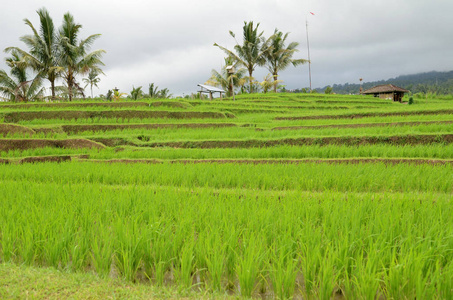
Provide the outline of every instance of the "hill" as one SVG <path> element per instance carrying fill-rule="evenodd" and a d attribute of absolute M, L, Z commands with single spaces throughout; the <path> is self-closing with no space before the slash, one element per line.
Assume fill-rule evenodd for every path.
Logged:
<path fill-rule="evenodd" d="M 413 93 L 426 93 L 449 94 L 453 94 L 453 71 L 443 72 L 431 71 L 433 72 L 420 73 L 409 75 L 403 75 L 385 80 L 367 82 L 363 83 L 363 89 L 365 90 L 377 85 L 386 84 L 393 84 L 409 90 Z M 345 84 L 334 84 L 332 87 L 334 93 L 341 94 L 357 94 L 360 88 L 360 84 L 351 84 L 347 83 Z M 320 92 L 324 92 L 327 86 L 316 90 Z"/>

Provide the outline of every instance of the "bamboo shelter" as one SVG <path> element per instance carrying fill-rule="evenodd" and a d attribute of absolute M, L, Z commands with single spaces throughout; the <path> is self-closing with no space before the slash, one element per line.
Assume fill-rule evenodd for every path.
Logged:
<path fill-rule="evenodd" d="M 401 102 L 404 95 L 404 94 L 409 92 L 408 90 L 401 88 L 391 84 L 386 84 L 388 85 L 379 85 L 364 91 L 363 94 L 368 95 L 373 95 L 374 97 L 378 97 L 382 99 L 386 99 Z"/>
<path fill-rule="evenodd" d="M 200 88 L 201 89 L 197 92 L 200 93 L 200 99 L 203 92 L 204 93 L 208 93 L 211 101 L 213 98 L 213 93 L 220 93 L 220 99 L 222 99 L 222 93 L 226 93 L 224 90 L 219 88 L 207 85 L 202 84 L 198 84 L 198 85 Z"/>

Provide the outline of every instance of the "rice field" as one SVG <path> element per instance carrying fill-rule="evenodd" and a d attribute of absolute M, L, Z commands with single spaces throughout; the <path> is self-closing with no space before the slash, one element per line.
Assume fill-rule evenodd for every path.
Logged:
<path fill-rule="evenodd" d="M 446 100 L 417 100 L 413 106 L 361 96 L 270 94 L 237 97 L 237 101 L 170 100 L 166 103 L 145 100 L 109 103 L 102 101 L 49 104 L 0 104 L 0 225 L 0 263 L 54 268 L 71 272 L 85 272 L 158 288 L 177 287 L 180 296 L 266 298 L 290 299 L 448 299 L 453 297 L 453 126 L 453 102 Z M 79 116 L 75 118 L 60 118 L 62 111 Z M 140 117 L 168 112 L 165 117 Z"/>

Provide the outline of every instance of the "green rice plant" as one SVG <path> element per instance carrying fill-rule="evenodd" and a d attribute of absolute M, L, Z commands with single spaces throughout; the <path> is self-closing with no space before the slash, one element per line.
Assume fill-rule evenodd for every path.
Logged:
<path fill-rule="evenodd" d="M 72 241 L 72 243 L 69 247 L 70 251 L 70 259 L 71 257 L 70 269 L 74 271 L 80 271 L 84 269 L 87 265 L 90 257 L 90 245 L 91 243 L 89 234 L 85 231 L 79 230 L 75 235 Z"/>
<path fill-rule="evenodd" d="M 432 283 L 435 281 L 431 276 L 433 273 L 431 268 L 427 269 L 428 270 L 423 270 L 420 268 L 418 268 L 417 273 L 411 275 L 414 276 L 416 281 L 415 286 L 415 297 L 418 299 L 434 299 L 436 296 L 436 288 L 434 284 Z"/>
<path fill-rule="evenodd" d="M 443 145 L 438 144 L 436 145 L 419 145 L 403 146 L 381 145 L 373 145 L 356 147 L 348 146 L 331 145 L 323 146 L 307 146 L 303 147 L 293 146 L 278 146 L 269 148 L 231 149 L 165 149 L 131 148 L 120 151 L 115 151 L 115 149 L 107 149 L 92 151 L 87 150 L 83 151 L 78 151 L 82 154 L 89 154 L 92 159 L 113 159 L 117 158 L 121 159 L 125 158 L 134 159 L 265 159 L 271 162 L 275 159 L 291 159 L 354 158 L 417 158 L 450 159 L 453 157 L 453 144 Z M 3 152 L 0 156 L 5 157 L 15 157 L 40 155 L 38 151 L 32 150 L 28 150 L 23 152 L 17 151 Z M 49 149 L 47 153 L 41 155 L 61 154 L 78 154 L 73 150 L 69 149 L 65 150 L 61 149 Z"/>
<path fill-rule="evenodd" d="M 149 230 L 147 235 L 151 238 L 148 242 L 148 247 L 145 247 L 144 260 L 145 267 L 146 273 L 149 278 L 154 278 L 154 282 L 159 286 L 162 286 L 164 283 L 165 275 L 170 269 L 170 265 L 173 259 L 172 254 L 169 250 L 171 246 L 171 234 L 168 227 L 165 227 L 160 224 L 154 224 Z"/>
<path fill-rule="evenodd" d="M 100 224 L 96 226 L 96 229 L 92 233 L 93 235 L 90 240 L 91 240 L 91 247 L 92 251 L 91 255 L 92 259 L 92 263 L 96 272 L 102 276 L 107 276 L 110 274 L 114 255 L 114 240 L 111 239 L 111 231 L 102 224 Z"/>
<path fill-rule="evenodd" d="M 32 265 L 35 261 L 36 257 L 36 243 L 32 226 L 29 227 L 26 226 L 18 228 L 19 232 L 17 235 L 19 244 L 18 250 L 19 254 L 24 264 L 28 266 Z"/>
<path fill-rule="evenodd" d="M 309 298 L 314 296 L 316 292 L 317 280 L 321 267 L 321 261 L 319 243 L 314 247 L 309 247 L 303 244 L 300 254 L 301 268 L 303 279 L 304 292 L 305 297 Z"/>
<path fill-rule="evenodd" d="M 179 258 L 175 265 L 174 274 L 176 281 L 181 287 L 185 289 L 189 289 L 192 285 L 193 281 L 194 265 L 194 241 L 189 238 L 189 241 L 186 241 L 183 246 L 180 253 Z"/>
<path fill-rule="evenodd" d="M 336 270 L 335 271 L 334 264 L 335 260 L 334 253 L 329 246 L 326 252 L 323 257 L 321 262 L 320 271 L 318 282 L 318 289 L 317 293 L 320 299 L 332 299 L 335 289 L 337 285 L 338 274 L 335 274 Z"/>
<path fill-rule="evenodd" d="M 294 295 L 296 284 L 296 278 L 299 272 L 298 260 L 293 249 L 292 241 L 290 236 L 284 236 L 281 241 L 272 246 L 272 251 L 270 255 L 271 280 L 275 298 L 280 299 L 291 299 Z"/>
<path fill-rule="evenodd" d="M 322 137 L 348 137 L 355 136 L 359 137 L 366 136 L 383 136 L 429 134 L 451 133 L 453 129 L 453 124 L 432 123 L 434 124 L 408 124 L 404 126 L 392 126 L 368 127 L 366 126 L 354 128 L 336 128 L 332 127 L 320 128 L 315 127 L 311 128 L 304 128 L 300 130 L 289 129 L 283 130 L 257 130 L 252 127 L 230 127 L 208 128 L 168 128 L 148 129 L 144 128 L 116 130 L 90 133 L 91 131 L 81 132 L 70 137 L 84 137 L 89 139 L 104 138 L 117 138 L 128 139 L 137 145 L 146 146 L 155 143 L 175 141 L 188 143 L 207 140 L 212 141 L 222 141 L 267 140 L 284 139 L 289 138 L 294 139 L 308 137 L 314 138 L 315 142 L 322 145 L 324 141 Z M 50 133 L 48 134 L 41 134 L 42 137 L 55 138 L 66 138 L 69 136 L 65 133 Z"/>
<path fill-rule="evenodd" d="M 9 223 L 2 224 L 1 233 L 2 258 L 1 262 L 12 262 L 15 258 L 16 247 L 15 243 L 16 229 L 13 222 Z"/>
<path fill-rule="evenodd" d="M 236 269 L 237 274 L 239 282 L 239 290 L 242 296 L 251 297 L 254 290 L 259 279 L 262 269 L 265 256 L 266 256 L 265 249 L 263 249 L 261 242 L 261 237 L 255 237 L 253 234 L 249 237 L 243 237 L 242 246 L 242 252 L 238 259 Z"/>
<path fill-rule="evenodd" d="M 442 268 L 440 265 L 438 262 L 436 265 L 436 273 L 435 277 L 437 296 L 440 298 L 446 299 L 450 298 L 453 293 L 453 284 L 451 280 L 453 273 L 453 265 L 451 261 L 449 261 L 447 265 Z M 440 268 L 441 268 L 443 269 L 441 271 Z"/>
<path fill-rule="evenodd" d="M 336 240 L 334 248 L 336 251 L 335 257 L 334 266 L 338 273 L 338 286 L 342 294 L 348 299 L 352 299 L 355 293 L 354 290 L 355 287 L 353 283 L 351 275 L 354 265 L 354 259 L 358 250 L 357 244 L 353 241 L 350 240 L 350 238 L 357 237 L 359 233 L 354 233 L 354 230 L 361 231 L 357 230 L 361 225 L 355 226 L 355 224 L 344 224 L 339 224 L 339 236 Z M 350 221 L 355 223 L 356 219 Z M 339 212 L 340 214 L 343 212 Z"/>
<path fill-rule="evenodd" d="M 132 280 L 137 278 L 133 271 L 143 267 L 151 282 L 156 285 L 178 286 L 183 295 L 196 284 L 198 290 L 234 291 L 238 294 L 267 297 L 272 289 L 273 296 L 283 298 L 337 298 L 338 288 L 345 298 L 399 297 L 404 298 L 448 298 L 451 288 L 453 252 L 453 225 L 451 200 L 452 186 L 447 184 L 452 177 L 451 166 L 362 164 L 354 165 L 301 164 L 297 165 L 177 164 L 109 164 L 69 162 L 0 166 L 0 259 L 40 266 L 54 266 L 73 270 L 94 271 L 103 276 L 118 274 Z"/>
<path fill-rule="evenodd" d="M 138 224 L 133 221 L 126 226 L 120 221 L 115 225 L 116 245 L 115 255 L 116 261 L 116 265 L 121 275 L 128 281 L 135 281 L 136 275 L 140 266 L 141 266 L 143 254 L 142 239 L 140 232 L 138 228 Z"/>
<path fill-rule="evenodd" d="M 94 183 L 99 181 L 105 184 L 126 184 L 130 180 L 138 184 L 153 184 L 187 187 L 236 188 L 271 190 L 292 190 L 321 191 L 325 190 L 357 192 L 380 192 L 384 191 L 403 192 L 417 191 L 422 192 L 451 192 L 452 186 L 445 183 L 453 176 L 449 165 L 438 166 L 422 165 L 421 166 L 402 164 L 391 166 L 379 163 L 374 164 L 338 165 L 308 163 L 300 165 L 256 165 L 252 166 L 229 164 L 212 164 L 208 165 L 200 164 L 189 165 L 179 164 L 163 164 L 153 165 L 151 169 L 146 164 L 126 165 L 102 165 L 103 172 L 91 171 L 100 166 L 94 163 L 81 163 L 69 162 L 57 164 L 42 164 L 46 172 L 25 174 L 22 170 L 36 168 L 32 165 L 4 166 L 0 178 L 12 180 L 20 178 L 26 178 L 32 182 L 61 182 L 68 181 L 72 183 Z M 174 254 L 178 251 L 183 239 L 181 235 L 175 235 Z M 172 176 L 161 176 L 163 172 Z"/>
<path fill-rule="evenodd" d="M 214 232 L 205 237 L 203 247 L 205 250 L 205 256 L 204 258 L 206 262 L 210 288 L 215 291 L 222 291 L 222 280 L 225 270 L 226 243 L 222 242 L 222 240 L 218 232 L 214 233 Z"/>
<path fill-rule="evenodd" d="M 409 282 L 410 280 L 408 276 L 413 276 L 416 274 L 407 274 L 411 269 L 408 264 L 413 264 L 412 260 L 407 262 L 404 255 L 401 260 L 397 258 L 399 257 L 394 257 L 391 264 L 386 271 L 385 277 L 384 278 L 386 290 L 386 297 L 397 299 L 405 296 L 403 295 L 411 295 L 410 287 Z M 414 258 L 413 255 L 410 255 L 411 258 Z"/>
<path fill-rule="evenodd" d="M 68 247 L 71 237 L 71 231 L 72 229 L 70 225 L 66 223 L 62 226 L 63 231 L 48 230 L 50 229 L 45 230 L 47 233 L 47 238 L 43 242 L 43 249 L 44 259 L 47 263 L 49 265 L 53 267 L 58 268 L 64 267 L 68 264 L 70 259 L 69 255 L 70 255 Z M 49 224 L 49 226 L 58 226 L 55 224 Z"/>
<path fill-rule="evenodd" d="M 233 224 L 224 225 L 229 230 L 225 234 L 225 238 L 224 236 L 226 246 L 225 247 L 225 264 L 227 284 L 226 285 L 227 290 L 233 290 L 235 286 L 235 282 L 237 277 L 236 271 L 237 261 L 238 259 L 240 231 L 236 228 L 237 224 L 231 223 Z"/>
<path fill-rule="evenodd" d="M 378 271 L 378 258 L 374 252 L 370 252 L 366 258 L 364 252 L 356 258 L 352 276 L 353 277 L 354 285 L 355 286 L 354 291 L 357 294 L 353 297 L 364 299 L 376 299 L 379 295 L 379 289 L 381 277 Z"/>

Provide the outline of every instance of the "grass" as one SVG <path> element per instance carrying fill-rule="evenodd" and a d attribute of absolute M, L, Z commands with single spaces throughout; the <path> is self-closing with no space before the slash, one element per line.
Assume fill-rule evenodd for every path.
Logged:
<path fill-rule="evenodd" d="M 48 267 L 44 268 L 40 268 L 6 263 L 0 264 L 0 298 L 5 299 L 141 299 L 170 298 L 186 298 L 191 299 L 210 298 L 225 299 L 234 298 L 222 293 L 207 294 L 199 293 L 189 290 L 181 291 L 171 287 L 157 287 L 146 284 L 134 284 L 119 278 L 102 278 L 93 273 L 79 272 L 71 272 Z"/>

